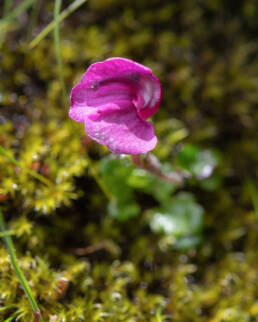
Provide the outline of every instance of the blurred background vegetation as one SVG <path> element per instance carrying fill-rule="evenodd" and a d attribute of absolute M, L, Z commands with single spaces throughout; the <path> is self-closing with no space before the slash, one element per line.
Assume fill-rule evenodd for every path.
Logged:
<path fill-rule="evenodd" d="M 211 321 L 258 321 L 258 108 L 258 8 L 256 0 L 223 1 L 219 0 L 89 0 L 63 1 L 61 11 L 66 10 L 60 25 L 60 40 L 53 37 L 53 27 L 47 35 L 39 34 L 54 18 L 54 0 L 2 0 L 0 6 L 1 13 L 0 28 L 0 205 L 13 238 L 19 262 L 41 309 L 45 321 Z M 154 153 L 161 161 L 164 171 L 178 168 L 189 172 L 193 176 L 180 188 L 165 182 L 134 166 L 128 157 L 111 156 L 106 148 L 91 141 L 85 134 L 82 124 L 76 124 L 68 118 L 69 93 L 90 64 L 114 56 L 127 57 L 151 67 L 163 84 L 163 100 L 160 108 L 153 118 L 154 125 L 159 141 Z M 2 241 L 0 247 L 0 321 L 34 321 L 34 315 L 11 264 Z M 109 202 L 97 183 L 99 177 L 115 198 L 115 202 Z M 30 170 L 44 177 L 47 182 L 42 182 L 29 174 Z M 66 96 L 62 95 L 64 78 Z"/>

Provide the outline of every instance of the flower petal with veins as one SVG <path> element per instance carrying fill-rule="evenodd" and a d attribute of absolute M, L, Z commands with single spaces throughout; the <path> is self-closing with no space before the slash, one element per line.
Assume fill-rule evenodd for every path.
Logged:
<path fill-rule="evenodd" d="M 86 133 L 93 139 L 99 143 L 107 146 L 111 152 L 119 154 L 138 154 L 145 153 L 153 149 L 157 143 L 157 139 L 154 132 L 153 125 L 149 122 L 144 121 L 138 117 L 137 112 L 130 106 L 126 106 L 120 102 L 120 106 L 113 104 L 109 104 L 96 109 L 93 114 L 91 114 L 86 118 L 84 122 Z"/>
<path fill-rule="evenodd" d="M 155 147 L 157 140 L 151 123 L 144 121 L 149 117 L 154 114 L 160 105 L 161 97 L 161 86 L 159 81 L 149 68 L 128 59 L 120 58 L 112 58 L 102 62 L 96 63 L 90 66 L 82 78 L 81 82 L 72 89 L 71 96 L 71 104 L 69 112 L 69 116 L 75 121 L 84 123 L 86 132 L 90 137 L 99 143 L 107 146 L 111 151 L 115 153 L 136 154 L 145 153 L 151 150 Z"/>

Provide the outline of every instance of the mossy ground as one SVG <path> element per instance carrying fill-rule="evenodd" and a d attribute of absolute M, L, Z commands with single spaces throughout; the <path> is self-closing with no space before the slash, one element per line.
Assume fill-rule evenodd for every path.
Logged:
<path fill-rule="evenodd" d="M 68 92 L 79 79 L 90 63 L 114 56 L 127 57 L 150 66 L 162 82 L 164 95 L 161 107 L 153 119 L 159 142 L 154 152 L 163 163 L 174 164 L 178 153 L 185 146 L 212 151 L 219 156 L 215 171 L 206 181 L 199 178 L 189 180 L 182 189 L 163 188 L 161 195 L 156 191 L 150 191 L 128 170 L 118 176 L 130 175 L 130 181 L 120 185 L 128 194 L 129 202 L 135 206 L 129 209 L 118 206 L 118 216 L 108 214 L 106 198 L 92 175 L 92 165 L 100 169 L 99 164 L 109 153 L 106 149 L 88 140 L 81 124 L 76 124 L 68 118 L 69 100 L 63 101 L 52 35 L 44 39 L 32 50 L 27 43 L 52 19 L 53 1 L 41 1 L 36 24 L 29 33 L 30 10 L 22 14 L 8 28 L 0 54 L 0 144 L 26 168 L 36 171 L 54 183 L 49 188 L 0 155 L 0 205 L 10 228 L 16 233 L 13 237 L 20 265 L 28 280 L 46 321 L 211 321 L 258 321 L 258 195 L 257 191 L 258 161 L 258 35 L 258 8 L 255 0 L 236 1 L 204 0 L 197 1 L 143 0 L 122 1 L 114 0 L 90 0 L 60 24 L 61 51 L 65 81 Z M 150 222 L 155 209 L 164 209 L 170 197 L 175 200 L 180 193 L 191 193 L 195 201 L 190 201 L 190 205 L 200 204 L 204 212 L 204 221 L 195 232 L 199 243 L 189 242 L 186 247 L 177 247 L 177 237 L 151 228 Z M 33 313 L 15 274 L 2 242 L 0 248 L 0 306 L 8 308 L 0 312 L 1 322 L 12 316 L 18 321 L 34 321 Z M 185 158 L 184 163 L 189 170 L 192 161 Z M 63 1 L 63 9 L 69 5 L 70 1 Z M 93 162 L 89 166 L 88 154 Z M 125 210 L 128 218 L 122 217 Z"/>

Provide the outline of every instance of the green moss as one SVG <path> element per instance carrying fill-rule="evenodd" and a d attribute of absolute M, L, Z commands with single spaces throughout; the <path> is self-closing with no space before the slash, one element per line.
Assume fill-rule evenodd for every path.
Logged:
<path fill-rule="evenodd" d="M 108 170 L 103 170 L 108 150 L 87 139 L 82 125 L 68 119 L 69 100 L 64 104 L 62 100 L 53 40 L 50 34 L 33 49 L 29 49 L 26 39 L 30 11 L 24 13 L 7 34 L 1 50 L 0 87 L 0 144 L 12 156 L 21 163 L 22 167 L 37 172 L 53 183 L 50 187 L 41 183 L 0 154 L 0 204 L 12 233 L 20 265 L 40 306 L 45 321 L 149 321 L 153 322 L 168 321 L 257 321 L 258 312 L 257 239 L 257 168 L 258 80 L 257 37 L 258 31 L 256 1 L 199 1 L 183 0 L 179 2 L 150 0 L 124 2 L 116 0 L 90 0 L 60 24 L 61 50 L 66 87 L 70 88 L 77 82 L 90 63 L 112 56 L 125 56 L 150 66 L 163 82 L 163 102 L 153 121 L 160 142 L 154 152 L 167 168 L 180 167 L 194 175 L 180 190 L 157 179 L 131 165 L 130 160 L 111 159 Z M 34 316 L 2 243 L 0 253 L 0 321 L 13 316 L 19 321 L 34 321 Z M 153 214 L 163 210 L 173 223 L 180 213 L 184 213 L 184 226 L 179 235 L 166 229 L 154 229 Z M 94 179 L 86 157 L 87 152 L 94 165 L 117 200 L 116 208 L 107 208 L 108 202 Z M 34 33 L 38 32 L 52 16 L 53 2 L 46 0 L 46 6 L 42 6 Z M 212 165 L 213 171 L 206 178 L 201 175 L 206 165 Z M 181 200 L 181 196 L 190 196 L 186 206 Z"/>

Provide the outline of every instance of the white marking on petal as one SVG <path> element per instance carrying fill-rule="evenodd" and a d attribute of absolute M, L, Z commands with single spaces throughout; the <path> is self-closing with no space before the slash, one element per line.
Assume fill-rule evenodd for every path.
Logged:
<path fill-rule="evenodd" d="M 141 109 L 143 109 L 147 107 L 152 108 L 154 108 L 156 104 L 159 99 L 160 95 L 160 90 L 159 86 L 151 77 L 147 76 L 148 77 L 143 77 L 140 81 L 141 89 L 139 93 L 143 100 L 143 104 L 141 107 Z"/>

